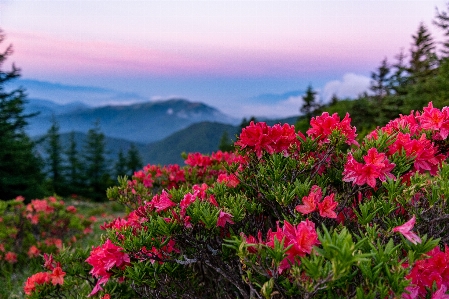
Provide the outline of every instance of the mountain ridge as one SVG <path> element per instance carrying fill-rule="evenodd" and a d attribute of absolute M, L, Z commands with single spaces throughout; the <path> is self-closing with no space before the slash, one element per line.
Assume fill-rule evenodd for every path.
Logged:
<path fill-rule="evenodd" d="M 200 102 L 192 102 L 185 99 L 173 98 L 165 101 L 154 101 L 124 105 L 107 105 L 99 107 L 79 106 L 61 105 L 52 106 L 39 100 L 30 99 L 25 107 L 25 112 L 35 112 L 41 109 L 41 114 L 30 119 L 27 133 L 32 137 L 46 134 L 52 123 L 52 118 L 59 123 L 61 133 L 67 133 L 73 131 L 85 133 L 98 122 L 102 131 L 106 136 L 125 139 L 135 142 L 149 143 L 163 139 L 171 134 L 183 129 L 194 123 L 209 121 L 235 125 L 239 121 L 221 112 L 217 109 Z"/>

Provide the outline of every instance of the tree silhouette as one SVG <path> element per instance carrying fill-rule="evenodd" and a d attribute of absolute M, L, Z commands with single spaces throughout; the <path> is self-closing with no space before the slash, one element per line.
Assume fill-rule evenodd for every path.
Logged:
<path fill-rule="evenodd" d="M 47 154 L 46 163 L 49 169 L 48 172 L 52 189 L 52 191 L 58 194 L 62 194 L 64 185 L 63 167 L 62 148 L 59 131 L 60 127 L 55 117 L 53 115 L 52 120 L 52 124 L 47 132 L 46 137 L 47 141 L 46 146 L 46 150 Z"/>
<path fill-rule="evenodd" d="M 138 149 L 134 143 L 132 143 L 127 153 L 126 162 L 127 171 L 125 172 L 130 176 L 132 176 L 134 172 L 142 168 L 143 166 L 142 158 L 141 157 Z"/>
<path fill-rule="evenodd" d="M 24 114 L 24 105 L 26 101 L 26 97 L 24 89 L 19 87 L 10 91 L 6 90 L 5 86 L 20 76 L 20 70 L 13 63 L 11 71 L 3 71 L 2 68 L 7 58 L 13 53 L 12 46 L 9 45 L 6 50 L 0 53 L 0 199 L 10 199 L 19 195 L 22 195 L 29 199 L 42 196 L 44 193 L 43 185 L 44 177 L 41 171 L 42 166 L 42 162 L 34 152 L 34 144 L 25 133 L 28 118 L 34 116 L 30 114 Z M 0 28 L 0 43 L 4 42 L 5 36 Z"/>
<path fill-rule="evenodd" d="M 377 70 L 377 72 L 372 72 L 371 77 L 370 90 L 374 92 L 374 96 L 377 102 L 381 102 L 384 97 L 390 94 L 390 80 L 389 76 L 390 72 L 390 67 L 387 61 L 387 58 L 384 58 L 381 63 L 381 64 Z"/>
<path fill-rule="evenodd" d="M 304 103 L 300 109 L 300 112 L 306 115 L 308 121 L 312 118 L 312 114 L 314 110 L 318 109 L 320 106 L 317 100 L 316 95 L 317 97 L 317 92 L 313 90 L 312 85 L 309 85 L 304 96 L 302 98 L 304 102 Z"/>

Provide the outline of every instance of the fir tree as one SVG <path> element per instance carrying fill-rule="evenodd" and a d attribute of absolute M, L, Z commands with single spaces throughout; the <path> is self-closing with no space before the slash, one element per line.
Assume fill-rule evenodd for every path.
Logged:
<path fill-rule="evenodd" d="M 127 162 L 127 160 L 122 149 L 120 148 L 115 165 L 115 177 L 124 176 L 124 175 L 128 175 Z"/>
<path fill-rule="evenodd" d="M 435 19 L 433 22 L 433 24 L 443 31 L 444 36 L 446 39 L 442 43 L 441 42 L 442 46 L 441 52 L 443 56 L 443 60 L 449 57 L 449 16 L 447 12 L 445 11 L 440 11 L 436 8 L 436 14 Z M 449 3 L 447 3 L 447 7 L 449 10 Z"/>
<path fill-rule="evenodd" d="M 387 61 L 386 57 L 381 63 L 381 64 L 377 70 L 377 72 L 371 72 L 371 81 L 370 90 L 374 93 L 374 97 L 377 102 L 381 102 L 384 97 L 390 94 L 390 80 L 389 76 L 390 72 L 390 67 Z"/>
<path fill-rule="evenodd" d="M 130 176 L 131 176 L 135 173 L 134 172 L 142 168 L 143 166 L 142 158 L 141 157 L 138 149 L 134 143 L 132 143 L 127 153 L 126 163 L 127 169 L 129 171 L 125 172 Z"/>
<path fill-rule="evenodd" d="M 234 150 L 234 148 L 232 140 L 231 140 L 227 131 L 224 131 L 222 136 L 220 140 L 219 147 L 218 145 L 219 150 L 226 152 L 230 152 Z"/>
<path fill-rule="evenodd" d="M 52 124 L 47 132 L 46 139 L 47 139 L 46 146 L 47 157 L 46 161 L 49 169 L 49 177 L 51 181 L 52 191 L 58 194 L 61 194 L 64 183 L 63 168 L 62 147 L 60 139 L 59 128 L 60 128 L 58 123 L 54 116 L 52 118 Z"/>
<path fill-rule="evenodd" d="M 435 44 L 430 32 L 425 25 L 421 23 L 416 34 L 412 36 L 413 40 L 412 46 L 410 50 L 410 57 L 409 66 L 407 70 L 409 74 L 408 84 L 414 84 L 419 82 L 424 81 L 428 78 L 434 73 L 437 66 L 438 61 L 437 56 L 435 50 Z"/>
<path fill-rule="evenodd" d="M 108 164 L 106 160 L 105 141 L 105 137 L 103 133 L 101 133 L 99 124 L 97 121 L 93 128 L 88 131 L 83 153 L 84 153 L 83 159 L 85 172 L 84 173 L 84 178 L 89 190 L 86 195 L 97 201 L 104 199 L 106 190 L 111 182 L 108 172 Z"/>
<path fill-rule="evenodd" d="M 312 86 L 310 85 L 309 85 L 304 96 L 302 98 L 304 102 L 304 103 L 300 109 L 300 112 L 304 114 L 307 118 L 309 121 L 312 117 L 313 110 L 314 111 L 320 107 L 319 103 L 317 101 L 317 92 L 313 90 Z"/>
<path fill-rule="evenodd" d="M 401 52 L 394 57 L 397 59 L 396 63 L 392 65 L 393 73 L 390 78 L 390 84 L 389 88 L 392 94 L 398 95 L 402 95 L 407 93 L 406 86 L 408 78 L 407 67 L 405 63 L 405 60 L 407 57 L 402 48 Z"/>
<path fill-rule="evenodd" d="M 81 163 L 79 157 L 79 153 L 77 147 L 75 132 L 71 132 L 69 136 L 69 144 L 67 149 L 65 153 L 66 159 L 65 174 L 65 178 L 67 183 L 66 188 L 67 192 L 73 194 L 82 194 L 83 192 L 82 176 L 81 171 Z"/>
<path fill-rule="evenodd" d="M 240 131 L 244 128 L 245 128 L 252 122 L 256 123 L 258 121 L 255 116 L 251 116 L 249 120 L 245 117 L 243 118 L 241 123 L 240 124 Z"/>
<path fill-rule="evenodd" d="M 20 71 L 13 63 L 11 71 L 3 71 L 2 67 L 5 61 L 13 52 L 11 44 L 4 52 L 0 53 L 0 198 L 6 200 L 17 196 L 22 195 L 29 199 L 43 196 L 44 192 L 43 183 L 44 177 L 41 171 L 42 166 L 42 162 L 34 152 L 34 145 L 25 133 L 25 128 L 27 125 L 27 118 L 34 116 L 24 114 L 24 105 L 26 102 L 26 97 L 24 89 L 20 88 L 9 90 L 6 89 L 6 85 L 20 76 Z M 0 45 L 4 40 L 5 36 L 0 29 Z"/>

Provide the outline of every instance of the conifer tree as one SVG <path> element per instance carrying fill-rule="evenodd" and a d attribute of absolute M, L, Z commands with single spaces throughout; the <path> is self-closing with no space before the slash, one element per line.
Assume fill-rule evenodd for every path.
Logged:
<path fill-rule="evenodd" d="M 91 197 L 91 199 L 99 201 L 105 198 L 105 193 L 107 188 L 111 182 L 108 171 L 108 164 L 106 160 L 105 137 L 103 133 L 101 133 L 99 124 L 97 121 L 93 128 L 88 131 L 83 153 L 84 154 L 83 158 L 85 172 L 84 173 L 84 178 L 88 188 L 87 196 Z"/>
<path fill-rule="evenodd" d="M 126 165 L 128 169 L 127 173 L 130 177 L 131 176 L 135 173 L 134 172 L 142 168 L 143 166 L 142 158 L 141 157 L 138 149 L 134 143 L 132 143 L 127 153 Z"/>
<path fill-rule="evenodd" d="M 317 100 L 316 95 L 317 97 L 317 92 L 313 90 L 313 89 L 312 85 L 309 85 L 304 96 L 302 98 L 304 102 L 304 103 L 300 109 L 300 112 L 306 115 L 308 121 L 312 118 L 312 114 L 314 110 L 318 109 L 320 106 Z"/>
<path fill-rule="evenodd" d="M 408 78 L 407 67 L 405 63 L 405 60 L 407 57 L 402 48 L 401 52 L 395 56 L 396 60 L 396 63 L 392 65 L 393 73 L 390 78 L 390 85 L 389 87 L 393 94 L 398 95 L 402 95 L 406 94 L 406 86 Z"/>
<path fill-rule="evenodd" d="M 255 116 L 251 116 L 250 119 L 246 119 L 246 117 L 243 118 L 241 123 L 240 124 L 240 131 L 244 128 L 245 128 L 252 122 L 257 123 L 255 122 L 259 122 L 258 121 Z"/>
<path fill-rule="evenodd" d="M 124 153 L 122 149 L 120 148 L 115 165 L 115 176 L 116 178 L 120 176 L 128 175 L 127 166 L 127 160 Z"/>
<path fill-rule="evenodd" d="M 447 39 L 442 42 L 442 47 L 441 52 L 443 56 L 443 59 L 449 58 L 449 14 L 445 11 L 440 11 L 436 8 L 436 14 L 435 19 L 433 22 L 433 24 L 443 31 L 443 35 Z M 449 11 L 449 3 L 447 3 L 447 7 Z"/>
<path fill-rule="evenodd" d="M 413 84 L 424 81 L 429 78 L 431 74 L 435 72 L 438 62 L 437 56 L 435 50 L 435 44 L 430 32 L 425 25 L 421 23 L 416 34 L 412 36 L 413 38 L 413 42 L 410 51 L 410 57 L 409 66 L 407 70 L 409 74 L 408 84 Z"/>
<path fill-rule="evenodd" d="M 230 152 L 233 151 L 234 148 L 233 143 L 229 136 L 229 133 L 226 131 L 224 131 L 222 136 L 220 140 L 219 147 L 218 145 L 219 150 L 226 152 Z"/>
<path fill-rule="evenodd" d="M 69 144 L 67 149 L 65 152 L 66 160 L 65 175 L 67 191 L 72 194 L 82 194 L 83 192 L 82 176 L 81 169 L 81 163 L 77 146 L 75 132 L 71 132 L 69 136 Z"/>
<path fill-rule="evenodd" d="M 52 191 L 58 194 L 61 194 L 64 184 L 63 167 L 62 148 L 59 131 L 60 127 L 55 117 L 53 115 L 52 120 L 52 124 L 47 133 L 46 137 L 47 141 L 46 146 L 47 157 L 46 161 L 49 168 L 49 177 L 51 181 Z"/>
<path fill-rule="evenodd" d="M 0 199 L 7 200 L 20 195 L 24 196 L 28 200 L 35 197 L 41 197 L 44 193 L 43 185 L 44 177 L 41 171 L 42 163 L 41 159 L 34 153 L 34 144 L 28 137 L 25 132 L 28 118 L 34 116 L 24 114 L 24 105 L 26 102 L 26 96 L 23 88 L 19 88 L 8 90 L 5 86 L 20 76 L 20 70 L 13 63 L 10 71 L 3 71 L 2 68 L 6 60 L 13 52 L 11 44 L 2 52 L 0 52 Z M 5 35 L 0 28 L 0 44 L 4 41 Z"/>
<path fill-rule="evenodd" d="M 372 72 L 371 77 L 370 90 L 374 92 L 374 97 L 376 101 L 380 103 L 384 97 L 390 94 L 390 80 L 389 76 L 390 72 L 390 67 L 387 61 L 387 58 L 384 58 L 381 63 L 381 64 L 377 70 L 377 72 Z"/>

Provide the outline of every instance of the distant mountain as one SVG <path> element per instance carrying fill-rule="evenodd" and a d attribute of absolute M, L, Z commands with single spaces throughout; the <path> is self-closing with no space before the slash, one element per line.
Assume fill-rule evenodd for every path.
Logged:
<path fill-rule="evenodd" d="M 73 112 L 91 108 L 91 107 L 81 102 L 74 102 L 66 104 L 58 104 L 54 102 L 46 100 L 38 99 L 29 99 L 28 98 L 24 113 L 29 114 L 38 112 L 40 117 L 50 117 L 53 115 L 57 115 L 69 113 L 73 113 Z"/>
<path fill-rule="evenodd" d="M 184 159 L 180 156 L 183 152 L 188 153 L 199 152 L 205 154 L 210 154 L 218 150 L 219 143 L 224 132 L 227 132 L 231 140 L 236 141 L 237 137 L 240 133 L 240 127 L 216 122 L 201 122 L 190 125 L 186 128 L 176 132 L 161 140 L 146 144 L 142 142 L 132 142 L 128 140 L 106 136 L 105 140 L 107 157 L 113 166 L 118 156 L 120 149 L 126 154 L 132 143 L 137 147 L 141 155 L 144 165 L 149 164 L 162 165 L 175 164 L 184 165 Z M 79 152 L 82 152 L 86 139 L 87 134 L 76 132 L 75 137 Z M 297 119 L 292 117 L 278 120 L 264 120 L 270 125 L 277 123 L 285 123 L 294 124 Z M 68 148 L 69 144 L 69 137 L 70 133 L 65 133 L 61 135 L 61 143 L 63 148 Z M 44 142 L 39 143 L 37 149 L 40 154 L 44 156 L 46 143 Z M 35 137 L 35 140 L 43 139 L 41 135 L 40 137 Z"/>
<path fill-rule="evenodd" d="M 178 131 L 186 128 L 192 124 L 207 121 L 229 124 L 236 124 L 240 121 L 222 113 L 218 110 L 205 104 L 197 102 L 191 102 L 184 99 L 170 99 L 172 100 L 150 102 L 119 106 L 89 107 L 81 104 L 73 106 L 61 105 L 52 105 L 41 100 L 30 100 L 26 107 L 26 111 L 33 112 L 40 109 L 41 114 L 29 120 L 28 132 L 30 136 L 37 136 L 45 134 L 51 125 L 51 119 L 53 114 L 60 125 L 60 132 L 65 133 L 73 131 L 85 133 L 94 126 L 95 121 L 99 122 L 101 130 L 106 136 L 142 143 L 148 143 L 160 140 Z"/>

